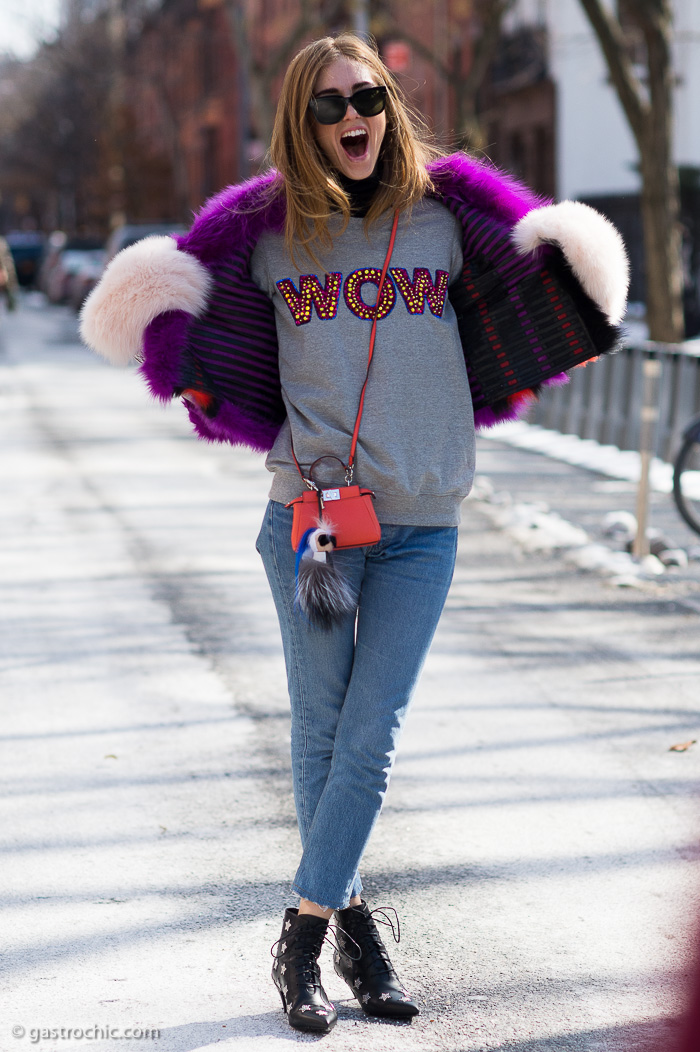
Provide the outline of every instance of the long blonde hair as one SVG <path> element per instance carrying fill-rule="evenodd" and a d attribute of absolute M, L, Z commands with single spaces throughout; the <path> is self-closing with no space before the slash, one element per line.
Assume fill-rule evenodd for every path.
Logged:
<path fill-rule="evenodd" d="M 353 34 L 344 33 L 336 37 L 324 37 L 309 44 L 294 57 L 286 72 L 276 113 L 270 152 L 272 162 L 282 178 L 286 201 L 285 242 L 291 258 L 295 260 L 295 250 L 304 249 L 315 263 L 320 264 L 314 249 L 333 245 L 328 223 L 332 212 L 342 212 L 344 231 L 351 214 L 350 201 L 328 159 L 318 145 L 308 104 L 318 75 L 332 61 L 344 57 L 366 65 L 387 88 L 386 129 L 379 156 L 380 184 L 365 218 L 365 230 L 385 212 L 409 209 L 433 187 L 425 165 L 430 158 L 440 154 L 429 142 L 425 124 L 408 106 L 392 76 L 375 49 Z"/>

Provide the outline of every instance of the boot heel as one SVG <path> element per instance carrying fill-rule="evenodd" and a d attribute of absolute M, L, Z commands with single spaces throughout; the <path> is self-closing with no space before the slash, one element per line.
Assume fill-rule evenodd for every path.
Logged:
<path fill-rule="evenodd" d="M 287 1014 L 287 1008 L 286 1001 L 284 995 L 282 991 L 278 989 L 278 991 L 280 995 L 283 1007 L 284 1013 Z"/>

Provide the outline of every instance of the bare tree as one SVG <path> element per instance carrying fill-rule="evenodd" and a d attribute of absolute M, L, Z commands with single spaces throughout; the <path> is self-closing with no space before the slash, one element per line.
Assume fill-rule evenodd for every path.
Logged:
<path fill-rule="evenodd" d="M 25 197 L 29 203 L 28 215 L 41 227 L 60 226 L 72 233 L 94 231 L 104 223 L 108 193 L 102 164 L 105 142 L 104 114 L 108 95 L 111 48 L 103 18 L 66 27 L 54 42 L 42 45 L 32 59 L 18 64 L 13 72 L 13 83 L 18 97 L 2 125 L 2 140 L 0 144 L 0 187 L 9 194 Z"/>
<path fill-rule="evenodd" d="M 450 32 L 451 45 L 446 62 L 419 38 L 407 32 L 401 23 L 400 4 L 394 4 L 395 14 L 391 24 L 391 35 L 408 43 L 415 53 L 431 64 L 453 91 L 455 103 L 455 130 L 457 145 L 483 150 L 485 138 L 477 112 L 477 97 L 498 47 L 504 15 L 514 6 L 515 0 L 476 0 L 467 9 L 463 29 L 470 37 L 470 60 L 465 69 L 464 60 L 464 33 Z"/>
<path fill-rule="evenodd" d="M 476 113 L 477 93 L 497 48 L 503 16 L 516 0 L 474 0 L 464 20 L 464 33 L 451 33 L 447 60 L 436 54 L 420 39 L 408 33 L 401 17 L 401 5 L 368 0 L 348 2 L 344 0 L 299 0 L 297 16 L 290 31 L 273 51 L 258 55 L 250 44 L 254 37 L 252 20 L 258 17 L 256 4 L 244 4 L 237 0 L 223 0 L 233 42 L 241 69 L 241 88 L 239 96 L 242 113 L 241 128 L 254 127 L 257 137 L 266 148 L 269 144 L 274 120 L 274 84 L 294 54 L 305 41 L 352 16 L 352 26 L 356 31 L 366 24 L 375 35 L 405 40 L 419 56 L 429 61 L 454 92 L 456 112 L 456 130 L 458 142 L 479 148 L 483 146 L 483 137 Z M 470 34 L 470 64 L 464 69 L 465 32 Z"/>
<path fill-rule="evenodd" d="M 267 149 L 271 139 L 275 110 L 273 88 L 275 81 L 305 40 L 327 30 L 329 25 L 340 15 L 344 7 L 343 0 L 299 0 L 297 17 L 290 32 L 273 52 L 258 56 L 251 48 L 251 5 L 245 6 L 238 0 L 223 0 L 232 38 L 241 68 L 242 80 L 249 87 L 249 96 L 245 90 L 240 93 L 249 112 L 243 115 L 242 125 L 254 125 L 258 137 Z M 252 10 L 257 12 L 257 5 L 253 4 Z"/>
<path fill-rule="evenodd" d="M 144 54 L 137 53 L 124 79 L 135 93 L 150 93 L 156 100 L 160 123 L 157 147 L 151 151 L 147 163 L 148 167 L 152 166 L 159 155 L 168 158 L 172 180 L 171 193 L 173 215 L 184 222 L 189 217 L 189 180 L 186 155 L 182 139 L 182 115 L 179 101 L 182 70 L 180 65 L 172 62 L 172 54 L 176 53 L 181 32 L 181 28 L 176 19 L 169 18 L 167 12 L 158 19 L 157 30 L 149 34 L 147 26 L 143 31 L 148 34 L 149 47 Z M 132 172 L 128 181 L 133 184 L 136 174 Z M 137 153 L 137 162 L 142 160 Z M 135 213 L 132 205 L 131 214 Z"/>
<path fill-rule="evenodd" d="M 672 157 L 673 103 L 674 80 L 671 49 L 673 18 L 671 0 L 637 0 L 622 6 L 622 13 L 639 27 L 643 40 L 644 73 L 638 76 L 630 54 L 629 42 L 620 20 L 605 8 L 600 0 L 581 0 L 581 4 L 599 41 L 612 82 L 624 111 L 638 149 L 641 178 L 641 205 L 644 236 L 647 313 L 650 336 L 656 340 L 674 342 L 683 339 L 681 236 L 679 220 L 679 184 L 678 171 Z"/>

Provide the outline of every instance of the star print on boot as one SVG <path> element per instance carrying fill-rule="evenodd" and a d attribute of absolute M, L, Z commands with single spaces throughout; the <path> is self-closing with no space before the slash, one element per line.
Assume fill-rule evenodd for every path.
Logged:
<path fill-rule="evenodd" d="M 400 929 L 396 912 L 391 906 L 370 911 L 364 900 L 360 906 L 350 907 L 337 912 L 340 928 L 356 943 L 360 950 L 359 959 L 349 958 L 345 955 L 334 952 L 334 967 L 337 974 L 345 980 L 365 1012 L 370 1015 L 408 1020 L 419 1013 L 419 1008 L 403 987 L 390 960 L 385 947 L 377 929 L 373 914 L 380 914 L 387 919 L 379 922 L 390 925 L 396 942 L 400 941 Z M 394 925 L 385 910 L 393 909 L 399 935 L 394 930 Z"/>
<path fill-rule="evenodd" d="M 270 949 L 273 957 L 272 979 L 280 994 L 289 1024 L 296 1029 L 323 1032 L 329 1032 L 337 1021 L 337 1013 L 322 987 L 318 960 L 328 927 L 328 922 L 322 918 L 306 914 L 300 916 L 296 908 L 286 909 L 280 940 Z"/>

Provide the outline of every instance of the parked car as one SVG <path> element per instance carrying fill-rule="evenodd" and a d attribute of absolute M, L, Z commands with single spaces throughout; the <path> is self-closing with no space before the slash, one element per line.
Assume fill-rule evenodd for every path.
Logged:
<path fill-rule="evenodd" d="M 105 253 L 100 239 L 92 238 L 75 238 L 66 240 L 65 244 L 59 251 L 49 270 L 42 270 L 43 289 L 51 303 L 65 303 L 69 301 L 72 281 L 76 275 L 85 271 L 98 268 L 98 277 L 104 267 Z"/>
<path fill-rule="evenodd" d="M 31 287 L 35 285 L 45 248 L 45 239 L 43 234 L 35 231 L 13 231 L 5 235 L 5 239 L 10 249 L 14 262 L 18 280 L 20 285 L 26 287 Z"/>
<path fill-rule="evenodd" d="M 54 268 L 59 261 L 60 255 L 66 244 L 67 240 L 67 235 L 62 231 L 58 230 L 51 233 L 48 238 L 38 274 L 36 283 L 39 290 L 46 294 L 49 278 Z"/>
<path fill-rule="evenodd" d="M 158 221 L 160 222 L 126 224 L 116 228 L 109 237 L 106 246 L 106 258 L 108 262 L 122 249 L 146 237 L 154 235 L 184 234 L 188 228 L 177 222 Z"/>
<path fill-rule="evenodd" d="M 77 263 L 74 270 L 69 276 L 67 286 L 67 302 L 75 311 L 79 311 L 87 297 L 99 280 L 103 272 L 106 261 L 106 252 L 102 249 L 81 253 L 82 257 Z"/>

